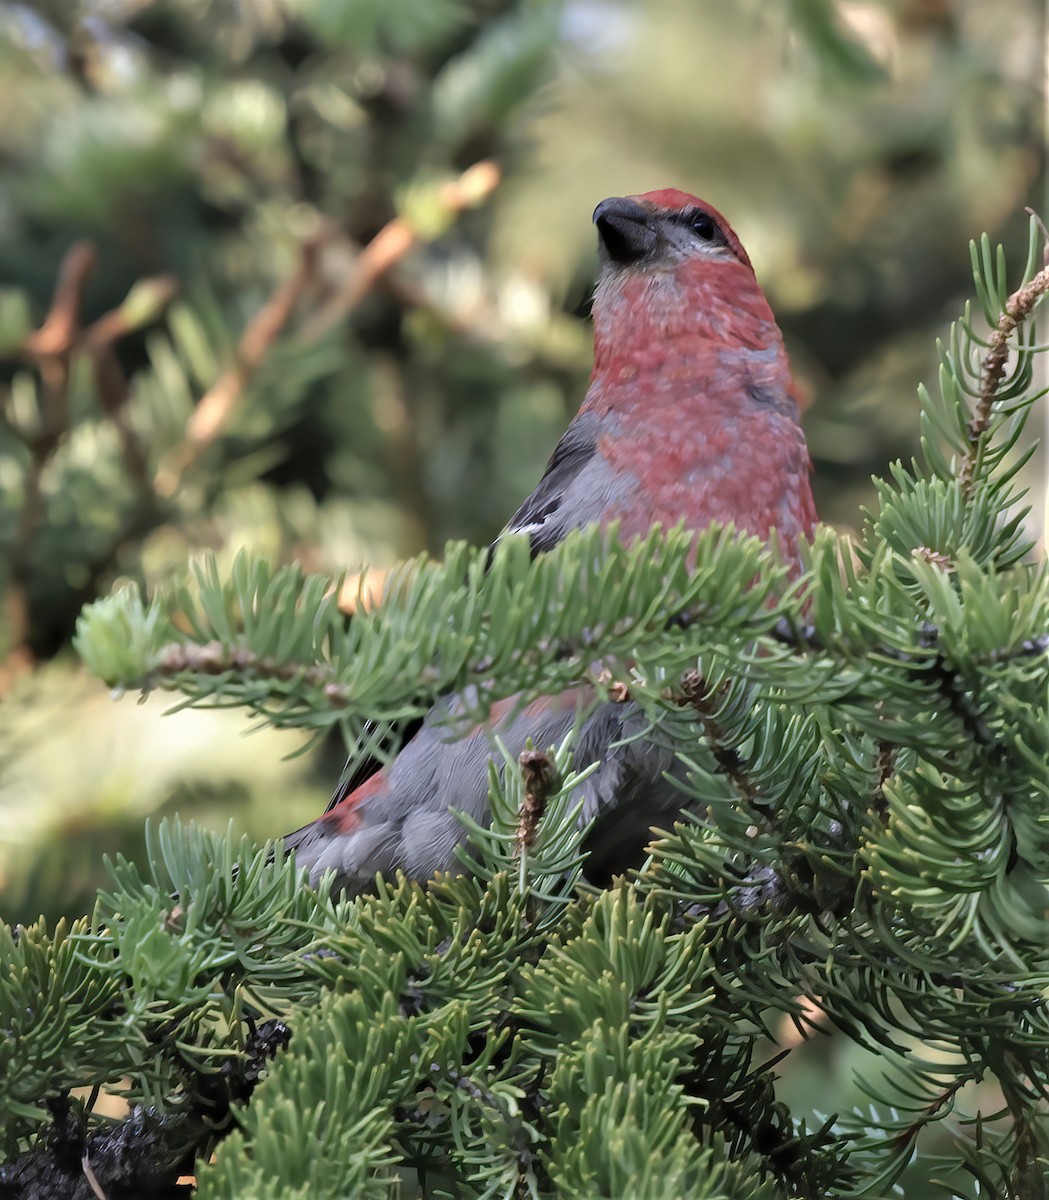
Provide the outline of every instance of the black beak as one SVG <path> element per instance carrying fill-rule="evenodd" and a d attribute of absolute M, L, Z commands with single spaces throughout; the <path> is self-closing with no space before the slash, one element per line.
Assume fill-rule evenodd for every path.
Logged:
<path fill-rule="evenodd" d="M 614 197 L 602 201 L 594 211 L 593 218 L 598 230 L 602 255 L 610 261 L 622 264 L 634 263 L 650 254 L 656 247 L 658 236 L 649 213 L 633 200 L 621 197 Z"/>

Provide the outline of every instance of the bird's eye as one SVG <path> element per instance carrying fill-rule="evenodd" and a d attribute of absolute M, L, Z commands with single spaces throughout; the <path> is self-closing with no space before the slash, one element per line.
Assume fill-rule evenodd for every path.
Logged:
<path fill-rule="evenodd" d="M 715 223 L 708 213 L 698 212 L 692 218 L 690 222 L 690 228 L 696 235 L 704 240 L 710 240 L 714 238 L 716 231 L 716 227 Z"/>

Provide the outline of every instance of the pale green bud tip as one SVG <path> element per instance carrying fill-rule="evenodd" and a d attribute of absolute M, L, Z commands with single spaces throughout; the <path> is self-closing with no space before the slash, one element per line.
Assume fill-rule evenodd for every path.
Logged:
<path fill-rule="evenodd" d="M 150 672 L 163 643 L 170 634 L 165 617 L 156 604 L 147 605 L 138 587 L 128 585 L 111 596 L 98 600 L 84 608 L 78 619 L 73 645 L 88 670 L 111 686 L 140 685 Z"/>

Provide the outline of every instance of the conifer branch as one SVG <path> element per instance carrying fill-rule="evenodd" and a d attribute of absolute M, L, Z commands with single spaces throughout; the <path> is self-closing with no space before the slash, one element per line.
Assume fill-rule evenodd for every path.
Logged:
<path fill-rule="evenodd" d="M 698 671 L 688 671 L 681 677 L 680 692 L 682 702 L 689 704 L 697 716 L 705 734 L 708 747 L 720 771 L 728 777 L 740 798 L 751 808 L 762 807 L 760 792 L 748 773 L 746 763 L 730 742 L 717 719 L 717 692 L 711 690 L 707 682 Z"/>
<path fill-rule="evenodd" d="M 280 662 L 270 657 L 258 655 L 247 649 L 228 647 L 216 640 L 199 646 L 185 643 L 171 643 L 160 648 L 154 673 L 157 679 L 178 679 L 189 673 L 206 676 L 236 675 L 255 680 L 271 680 L 283 684 L 301 681 L 321 691 L 334 707 L 343 707 L 347 701 L 347 690 L 338 686 L 333 680 L 333 669 L 326 665 L 312 665 L 289 661 Z"/>
<path fill-rule="evenodd" d="M 239 557 L 229 580 L 220 580 L 213 561 L 205 561 L 196 571 L 195 585 L 145 602 L 132 590 L 86 608 L 78 624 L 76 647 L 95 672 L 117 686 L 176 687 L 192 699 L 210 697 L 245 704 L 279 723 L 317 725 L 319 719 L 399 719 L 425 710 L 437 696 L 464 689 L 477 714 L 524 682 L 536 694 L 579 682 L 602 655 L 611 661 L 665 644 L 681 659 L 688 641 L 711 639 L 743 645 L 764 634 L 779 618 L 771 599 L 781 587 L 783 570 L 756 541 L 714 528 L 697 539 L 681 530 L 654 533 L 627 548 L 599 528 L 573 534 L 551 553 L 532 560 L 526 538 L 503 538 L 490 566 L 486 552 L 450 545 L 441 566 L 421 558 L 390 577 L 383 605 L 346 621 L 337 607 L 338 588 L 328 579 Z M 662 574 L 637 570 L 658 556 L 665 566 Z M 471 600 L 462 604 L 464 577 Z"/>
<path fill-rule="evenodd" d="M 945 1111 L 950 1109 L 958 1092 L 971 1080 L 962 1074 L 955 1081 L 932 1098 L 920 1113 L 916 1120 L 900 1133 L 896 1141 L 896 1148 L 898 1152 L 910 1149 L 925 1126 L 939 1119 Z"/>
<path fill-rule="evenodd" d="M 525 750 L 519 757 L 519 763 L 524 783 L 524 799 L 520 809 L 516 837 L 515 854 L 521 858 L 534 846 L 538 826 L 545 812 L 548 799 L 561 785 L 553 762 L 545 753 L 535 750 Z"/>
<path fill-rule="evenodd" d="M 989 340 L 989 348 L 981 366 L 979 391 L 975 408 L 968 425 L 968 447 L 960 469 L 959 475 L 965 495 L 971 497 L 983 439 L 989 429 L 994 405 L 1005 374 L 1011 337 L 1032 312 L 1049 287 L 1049 262 L 1033 278 L 1010 295 Z"/>

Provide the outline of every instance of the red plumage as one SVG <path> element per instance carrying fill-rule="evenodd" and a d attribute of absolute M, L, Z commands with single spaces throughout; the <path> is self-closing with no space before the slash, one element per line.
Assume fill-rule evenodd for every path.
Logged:
<path fill-rule="evenodd" d="M 687 193 L 666 189 L 637 196 L 606 200 L 594 211 L 604 263 L 594 300 L 595 364 L 585 400 L 555 451 L 537 488 L 510 520 L 507 530 L 528 532 L 536 553 L 549 549 L 574 527 L 618 521 L 622 538 L 645 534 L 655 522 L 701 530 L 712 522 L 728 523 L 766 539 L 775 528 L 785 554 L 793 554 L 799 537 L 810 534 L 817 520 L 809 483 L 810 467 L 782 336 L 737 235 L 715 209 Z M 487 763 L 494 733 L 517 755 L 530 736 L 538 747 L 559 742 L 591 695 L 583 687 L 521 707 L 512 699 L 497 707 L 484 727 L 455 731 L 456 699 L 438 705 L 393 763 L 347 794 L 337 793 L 329 812 L 285 840 L 315 879 L 328 866 L 337 870 L 337 884 L 356 891 L 369 885 L 376 873 L 400 869 L 417 879 L 454 866 L 464 831 L 449 809 L 463 810 L 482 821 L 487 813 Z M 676 768 L 672 754 L 650 742 L 628 739 L 644 725 L 632 706 L 605 704 L 586 719 L 576 751 L 577 762 L 603 764 L 583 787 L 584 817 L 599 816 L 593 836 L 606 869 L 621 869 L 637 856 L 651 827 L 680 807 L 680 794 L 664 777 Z"/>

